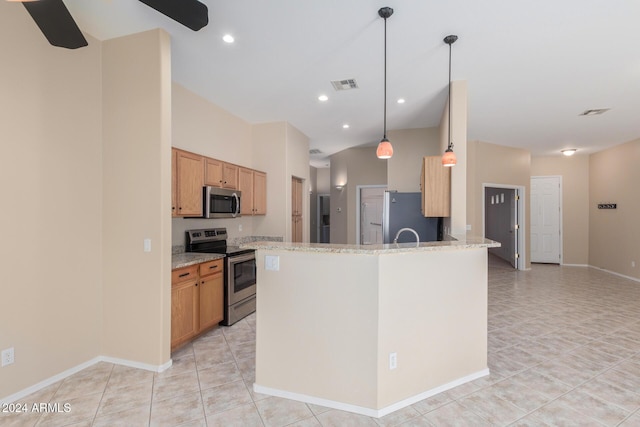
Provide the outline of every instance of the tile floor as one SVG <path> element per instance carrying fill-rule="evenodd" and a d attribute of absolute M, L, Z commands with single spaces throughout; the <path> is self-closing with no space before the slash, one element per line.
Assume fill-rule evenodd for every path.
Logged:
<path fill-rule="evenodd" d="M 71 413 L 0 414 L 0 425 L 5 426 L 279 426 L 590 426 L 640 426 L 640 283 L 588 268 L 535 265 L 529 272 L 518 272 L 492 261 L 489 273 L 489 362 L 491 375 L 422 401 L 380 419 L 371 418 L 298 402 L 253 393 L 251 385 L 254 377 L 255 320 L 252 316 L 229 328 L 218 328 L 175 353 L 173 367 L 159 374 L 107 363 L 99 363 L 26 398 L 22 402 L 49 402 L 70 403 Z"/>

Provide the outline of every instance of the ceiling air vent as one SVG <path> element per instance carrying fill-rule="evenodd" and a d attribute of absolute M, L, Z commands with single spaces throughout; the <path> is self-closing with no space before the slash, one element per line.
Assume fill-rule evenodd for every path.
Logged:
<path fill-rule="evenodd" d="M 346 80 L 341 80 L 331 81 L 331 82 L 333 86 L 336 91 L 342 91 L 346 90 L 357 89 L 358 87 L 357 82 L 353 79 L 344 79 Z"/>
<path fill-rule="evenodd" d="M 309 152 L 310 155 L 313 155 L 322 154 L 322 151 L 318 149 L 310 149 Z"/>
<path fill-rule="evenodd" d="M 603 114 L 608 111 L 609 111 L 609 108 L 606 108 L 602 109 L 592 109 L 586 110 L 578 115 L 582 116 L 588 116 L 599 115 Z"/>

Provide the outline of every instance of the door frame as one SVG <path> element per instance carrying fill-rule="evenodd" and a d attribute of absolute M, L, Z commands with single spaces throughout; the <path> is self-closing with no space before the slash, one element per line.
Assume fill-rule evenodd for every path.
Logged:
<path fill-rule="evenodd" d="M 318 193 L 316 197 L 317 202 L 316 203 L 316 241 L 320 241 L 321 229 L 321 216 L 320 201 L 321 197 L 329 197 L 329 203 L 330 201 L 330 193 Z"/>
<path fill-rule="evenodd" d="M 482 194 L 481 198 L 482 202 L 482 236 L 485 237 L 486 206 L 485 197 L 486 188 L 500 188 L 517 190 L 519 198 L 517 201 L 518 216 L 517 220 L 519 226 L 516 232 L 517 244 L 517 249 L 519 256 L 517 260 L 517 270 L 526 270 L 526 255 L 528 252 L 526 249 L 526 238 L 524 230 L 526 229 L 525 214 L 526 203 L 525 202 L 526 190 L 525 186 L 499 184 L 487 183 L 482 183 Z"/>
<path fill-rule="evenodd" d="M 356 244 L 361 244 L 360 232 L 361 224 L 360 225 L 361 219 L 360 215 L 361 213 L 360 205 L 361 207 L 361 189 L 366 188 L 383 188 L 387 189 L 389 187 L 386 185 L 377 185 L 356 185 L 356 217 L 355 215 L 356 221 Z"/>
<path fill-rule="evenodd" d="M 561 175 L 538 175 L 534 176 L 530 176 L 530 180 L 536 178 L 557 178 L 559 185 L 559 198 L 558 202 L 559 208 L 559 223 L 558 221 L 559 229 L 559 247 L 558 245 L 559 253 L 559 265 L 564 265 L 563 256 L 563 235 L 564 237 L 563 228 L 563 181 Z"/>

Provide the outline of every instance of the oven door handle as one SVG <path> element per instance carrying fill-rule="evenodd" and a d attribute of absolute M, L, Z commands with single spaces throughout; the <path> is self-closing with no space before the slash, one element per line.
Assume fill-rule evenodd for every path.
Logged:
<path fill-rule="evenodd" d="M 229 264 L 234 264 L 247 261 L 254 259 L 255 259 L 255 252 L 250 252 L 252 253 L 243 254 L 235 256 L 229 256 L 227 257 L 229 262 Z"/>
<path fill-rule="evenodd" d="M 232 194 L 232 195 L 235 200 L 235 204 L 236 208 L 235 211 L 232 215 L 233 218 L 237 217 L 240 213 L 240 199 L 236 192 Z"/>

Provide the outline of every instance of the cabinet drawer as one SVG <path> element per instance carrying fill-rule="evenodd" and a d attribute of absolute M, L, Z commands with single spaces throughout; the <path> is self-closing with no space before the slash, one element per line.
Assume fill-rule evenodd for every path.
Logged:
<path fill-rule="evenodd" d="M 223 258 L 215 260 L 199 264 L 200 271 L 200 277 L 218 273 L 222 274 L 223 268 Z"/>
<path fill-rule="evenodd" d="M 172 278 L 171 280 L 172 284 L 180 283 L 188 280 L 192 280 L 197 278 L 198 272 L 198 265 L 190 266 L 178 269 L 172 271 Z"/>

